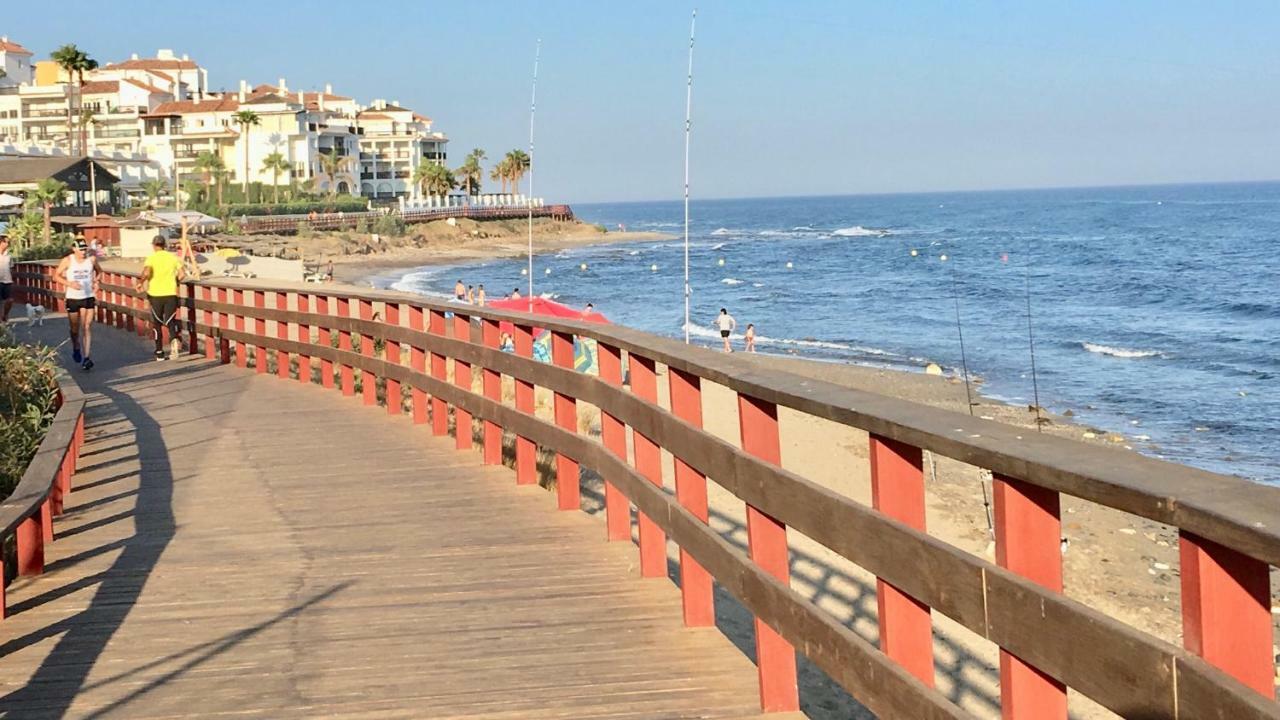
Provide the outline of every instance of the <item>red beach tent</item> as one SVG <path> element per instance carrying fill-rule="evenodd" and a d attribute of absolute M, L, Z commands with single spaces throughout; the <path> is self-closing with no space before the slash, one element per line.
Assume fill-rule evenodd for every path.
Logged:
<path fill-rule="evenodd" d="M 489 301 L 486 306 L 493 308 L 582 321 L 595 323 L 608 324 L 607 318 L 598 312 L 587 313 L 555 301 L 538 297 L 536 298 L 512 298 Z M 513 327 L 510 322 L 503 321 L 500 326 L 502 332 L 513 333 Z"/>

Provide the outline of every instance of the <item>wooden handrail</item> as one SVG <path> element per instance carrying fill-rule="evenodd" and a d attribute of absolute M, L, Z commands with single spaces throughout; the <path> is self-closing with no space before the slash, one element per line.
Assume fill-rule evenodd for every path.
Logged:
<path fill-rule="evenodd" d="M 1271 622 L 1267 606 L 1256 612 L 1257 583 L 1280 558 L 1280 490 L 1070 440 L 1021 433 L 1008 426 L 754 367 L 740 360 L 626 329 L 433 301 L 415 295 L 298 284 L 273 286 L 252 282 L 217 280 L 189 286 L 189 326 L 206 338 L 209 357 L 233 343 L 243 366 L 252 346 L 258 373 L 272 360 L 296 358 L 309 369 L 315 359 L 351 378 L 359 371 L 369 400 L 370 383 L 378 379 L 414 390 L 414 421 L 425 422 L 428 396 L 437 424 L 449 409 L 484 423 L 487 448 L 490 429 L 504 430 L 595 471 L 761 620 L 814 661 L 874 712 L 893 717 L 965 717 L 928 682 L 857 636 L 724 540 L 674 497 L 610 449 L 558 424 L 448 381 L 439 367 L 405 363 L 402 350 L 508 376 L 578 402 L 589 403 L 784 527 L 791 527 L 872 573 L 910 600 L 949 616 L 1054 682 L 1027 690 L 1016 669 L 1002 679 L 1002 693 L 1029 693 L 1038 698 L 1015 717 L 1052 717 L 1065 712 L 1065 687 L 1071 687 L 1125 717 L 1274 717 L 1279 710 L 1270 691 Z M 866 507 L 719 438 L 613 382 L 495 349 L 470 320 L 511 321 L 522 334 L 537 326 L 563 336 L 595 339 L 607 350 L 655 361 L 694 378 L 720 383 L 744 396 L 867 430 L 873 436 L 991 469 L 1015 491 L 1019 482 L 1051 494 L 1055 516 L 1058 491 L 1177 526 L 1183 531 L 1183 565 L 1208 560 L 1189 586 L 1184 568 L 1184 617 L 1189 649 L 1178 648 L 1100 613 L 1027 576 L 1001 552 L 998 564 L 973 556 L 887 514 Z M 1205 607 L 1245 607 L 1244 622 L 1208 627 L 1195 614 Z M 148 320 L 134 303 L 104 302 L 104 310 L 120 325 Z M 1221 654 L 1219 635 L 1246 633 L 1246 660 Z M 425 327 L 414 319 L 448 313 L 459 314 L 451 335 L 444 325 Z M 132 293 L 120 273 L 109 273 L 103 289 L 109 296 Z M 997 539 L 1002 549 L 1026 544 L 1011 521 Z M 372 302 L 396 307 L 396 325 L 371 315 Z M 311 330 L 347 338 L 339 347 L 311 342 Z M 1010 519 L 1025 511 L 1006 494 L 996 497 Z M 373 340 L 394 344 L 400 357 L 373 355 Z M 266 323 L 308 328 L 305 339 L 278 328 L 268 335 Z M 41 278 L 46 270 L 19 268 L 19 282 Z M 350 308 L 345 316 L 331 314 L 331 298 Z M 327 299 L 323 302 L 288 302 L 287 296 Z M 262 297 L 268 292 L 284 296 L 269 307 Z M 1259 662 L 1255 650 L 1265 644 L 1266 656 Z M 352 347 L 353 334 L 366 341 Z"/>

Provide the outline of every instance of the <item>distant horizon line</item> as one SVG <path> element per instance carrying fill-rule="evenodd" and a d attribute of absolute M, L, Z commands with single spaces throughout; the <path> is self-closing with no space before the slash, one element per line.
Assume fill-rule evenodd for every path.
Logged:
<path fill-rule="evenodd" d="M 1280 177 L 1271 179 L 1257 180 L 1193 181 L 1157 183 L 1126 183 L 1110 185 L 1079 185 L 987 188 L 979 189 L 951 190 L 860 192 L 816 194 L 752 195 L 744 196 L 692 197 L 692 201 L 771 200 L 811 198 L 866 197 L 949 195 L 1025 192 L 1044 192 L 1070 190 L 1105 190 L 1234 185 L 1263 185 L 1280 183 Z M 683 197 L 641 200 L 570 201 L 570 204 L 587 205 L 612 205 L 681 202 Z"/>

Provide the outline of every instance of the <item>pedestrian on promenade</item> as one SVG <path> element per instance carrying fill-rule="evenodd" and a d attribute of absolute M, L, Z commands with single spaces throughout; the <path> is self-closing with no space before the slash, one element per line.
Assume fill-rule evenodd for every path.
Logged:
<path fill-rule="evenodd" d="M 185 270 L 181 261 L 174 253 L 168 251 L 165 238 L 161 235 L 156 235 L 153 240 L 153 252 L 145 259 L 143 271 L 135 287 L 138 292 L 145 292 L 151 309 L 155 361 L 162 361 L 167 359 L 163 348 L 163 328 L 168 328 L 170 339 L 170 352 L 168 357 L 175 360 L 179 358 L 181 345 L 180 338 L 181 324 L 178 318 L 178 285 L 185 277 Z"/>
<path fill-rule="evenodd" d="M 720 314 L 716 319 L 714 324 L 720 332 L 723 342 L 723 352 L 728 353 L 733 352 L 730 342 L 731 333 L 736 329 L 736 320 L 728 312 L 726 308 L 720 308 Z"/>
<path fill-rule="evenodd" d="M 95 297 L 99 286 L 100 269 L 94 257 L 88 253 L 88 245 L 82 236 L 77 236 L 73 244 L 72 252 L 61 260 L 55 272 L 55 281 L 64 287 L 72 350 L 73 362 L 80 364 L 84 371 L 92 370 L 94 364 L 91 358 L 91 331 L 96 305 Z"/>
<path fill-rule="evenodd" d="M 482 283 L 478 287 L 476 295 L 476 301 L 477 305 L 481 307 L 485 306 L 486 302 L 486 292 Z"/>
<path fill-rule="evenodd" d="M 755 345 L 756 335 L 754 326 L 752 323 L 748 323 L 744 334 L 745 348 L 746 352 L 751 353 L 756 352 Z"/>
<path fill-rule="evenodd" d="M 9 253 L 9 247 L 10 243 L 7 235 L 0 235 L 0 324 L 7 322 L 13 304 L 14 292 L 14 283 L 12 271 L 12 257 Z"/>

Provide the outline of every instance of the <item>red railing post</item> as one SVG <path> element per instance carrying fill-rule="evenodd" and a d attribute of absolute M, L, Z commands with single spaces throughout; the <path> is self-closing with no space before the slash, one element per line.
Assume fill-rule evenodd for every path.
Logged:
<path fill-rule="evenodd" d="M 339 365 L 339 371 L 342 396 L 354 397 L 354 372 L 353 367 L 342 361 Z M 337 306 L 337 315 L 342 318 L 352 318 L 350 299 L 343 297 L 336 298 Z M 347 330 L 339 330 L 339 350 L 349 354 L 352 350 L 352 333 Z"/>
<path fill-rule="evenodd" d="M 53 520 L 52 502 L 51 497 L 45 499 L 40 508 L 39 514 L 42 533 L 42 539 L 45 544 L 52 543 L 54 539 Z"/>
<path fill-rule="evenodd" d="M 455 436 L 456 448 L 460 450 L 470 450 L 473 446 L 472 414 L 459 407 L 455 407 Z M 472 390 L 472 368 L 469 362 L 454 358 L 454 384 L 469 394 Z M 471 326 L 470 317 L 455 311 L 453 321 L 453 339 L 469 343 Z"/>
<path fill-rule="evenodd" d="M 502 428 L 496 423 L 490 420 L 484 420 L 484 440 L 483 463 L 490 465 L 502 465 Z M 483 392 L 486 398 L 497 403 L 501 403 L 501 376 L 496 370 L 486 367 L 482 373 Z M 498 321 L 486 318 L 482 320 L 482 333 L 484 346 L 491 349 L 498 349 L 500 345 L 500 325 Z"/>
<path fill-rule="evenodd" d="M 796 659 L 793 647 L 766 623 L 757 618 L 754 622 L 761 708 L 765 712 L 790 712 L 799 710 Z M 785 524 L 747 503 L 747 527 L 750 558 L 760 567 L 785 585 L 789 585 L 789 552 Z M 781 465 L 781 451 L 776 404 L 738 393 L 741 444 L 744 452 L 772 464 Z"/>
<path fill-rule="evenodd" d="M 997 563 L 1051 591 L 1061 593 L 1063 589 L 1061 542 L 1060 497 L 1058 492 L 995 474 L 992 481 L 994 522 Z M 1000 682 L 1002 717 L 1011 720 L 1063 720 L 1067 718 L 1067 693 L 1064 685 L 1011 653 L 1000 649 Z"/>
<path fill-rule="evenodd" d="M 666 540 L 665 533 L 643 512 L 638 517 L 640 568 L 642 577 L 665 577 L 667 569 Z M 660 449 L 656 443 L 633 428 L 633 443 L 636 470 L 649 481 L 660 488 L 663 484 Z M 658 399 L 655 361 L 631 353 L 629 359 L 632 392 L 640 398 L 656 405 Z"/>
<path fill-rule="evenodd" d="M 219 339 L 219 361 L 223 364 L 229 364 L 231 361 L 231 351 L 230 342 L 224 332 Z M 219 313 L 219 326 L 223 331 L 230 330 L 230 315 L 226 312 Z M 217 288 L 218 302 L 224 305 L 228 303 L 228 291 L 224 288 Z"/>
<path fill-rule="evenodd" d="M 237 340 L 235 351 L 237 367 L 243 369 L 247 368 L 248 355 L 246 343 L 242 340 Z M 245 299 L 243 290 L 232 289 L 232 304 L 238 309 L 245 306 Z M 236 331 L 243 333 L 246 327 L 245 318 L 240 312 L 236 312 L 234 319 L 234 327 Z"/>
<path fill-rule="evenodd" d="M 194 355 L 200 353 L 198 322 L 204 313 L 198 313 L 197 306 L 199 295 L 195 283 L 180 283 L 180 302 L 187 331 L 187 339 L 188 353 Z"/>
<path fill-rule="evenodd" d="M 256 341 L 254 350 L 255 370 L 256 374 L 264 374 L 268 371 L 267 350 L 264 341 L 266 337 L 266 319 L 257 316 L 254 320 L 254 336 Z M 254 307 L 260 311 L 266 308 L 266 290 L 258 290 L 253 292 L 254 298 Z"/>
<path fill-rule="evenodd" d="M 311 356 L 305 352 L 298 355 L 298 381 L 308 385 L 312 383 Z M 296 336 L 297 342 L 307 346 L 312 344 L 310 323 L 300 322 L 297 326 L 297 332 Z M 306 314 L 310 312 L 310 296 L 306 293 L 297 293 L 296 298 L 297 313 Z"/>
<path fill-rule="evenodd" d="M 44 569 L 44 544 L 42 531 L 40 527 L 40 516 L 37 514 L 22 520 L 15 531 L 17 570 L 19 575 L 37 575 L 42 573 Z"/>
<path fill-rule="evenodd" d="M 289 379 L 290 375 L 290 355 L 285 349 L 276 349 L 276 373 L 278 378 Z M 278 290 L 275 294 L 275 308 L 281 312 L 288 312 L 288 293 Z M 288 341 L 289 323 L 283 320 L 276 320 L 276 338 L 283 341 Z"/>
<path fill-rule="evenodd" d="M 201 320 L 207 329 L 205 337 L 205 357 L 210 360 L 217 358 L 216 338 L 211 329 L 217 325 L 216 314 L 204 308 L 201 312 Z M 197 288 L 198 299 L 207 303 L 213 299 L 213 289 L 200 284 Z"/>
<path fill-rule="evenodd" d="M 516 435 L 516 474 L 517 484 L 534 484 L 537 480 L 537 447 L 531 439 Z M 516 409 L 532 416 L 535 412 L 535 402 L 533 383 L 515 376 L 515 399 Z M 524 358 L 532 358 L 533 330 L 529 325 L 515 324 L 513 338 L 516 354 Z"/>
<path fill-rule="evenodd" d="M 605 477 L 605 502 L 607 537 L 609 541 L 629 540 L 631 536 L 630 503 L 612 481 Z M 625 462 L 627 458 L 627 449 L 625 425 L 617 418 L 602 410 L 601 416 L 602 426 L 602 441 L 607 450 Z M 621 349 L 601 342 L 597 344 L 601 380 L 615 387 L 621 388 L 622 382 Z"/>
<path fill-rule="evenodd" d="M 132 311 L 134 305 L 132 295 L 127 292 L 120 294 L 119 303 L 122 309 L 123 321 L 123 328 L 128 332 L 134 332 L 136 323 L 134 315 Z"/>
<path fill-rule="evenodd" d="M 428 420 L 428 402 L 427 393 L 415 386 L 411 390 L 412 415 L 414 424 L 426 424 Z M 427 365 L 426 354 L 424 350 L 415 343 L 410 349 L 410 364 L 413 371 L 418 374 L 425 374 Z M 420 332 L 424 330 L 424 312 L 422 308 L 417 306 L 411 306 L 409 310 L 409 326 L 412 331 Z"/>
<path fill-rule="evenodd" d="M 403 401 L 400 381 L 387 377 L 385 387 L 386 406 L 388 414 L 395 415 L 401 414 L 403 410 Z M 402 364 L 402 356 L 399 341 L 387 339 L 384 344 L 384 359 L 388 362 L 398 366 Z M 385 312 L 385 323 L 393 327 L 401 326 L 400 308 L 399 304 L 389 302 L 384 304 Z"/>
<path fill-rule="evenodd" d="M 447 436 L 448 424 L 448 410 L 446 402 L 433 394 L 431 399 L 432 415 L 432 429 L 434 436 Z M 434 352 L 430 355 L 431 377 L 443 382 L 447 379 L 447 358 L 443 355 Z M 444 313 L 434 309 L 429 311 L 428 333 L 442 338 L 446 333 Z"/>
<path fill-rule="evenodd" d="M 321 386 L 326 389 L 331 389 L 335 387 L 334 366 L 333 361 L 323 356 L 320 364 Z M 333 348 L 332 339 L 332 332 L 327 321 L 323 321 L 318 330 L 318 343 L 331 352 Z M 328 316 L 332 313 L 329 298 L 323 295 L 317 295 L 315 299 L 316 303 L 316 314 L 323 316 Z"/>
<path fill-rule="evenodd" d="M 681 590 L 685 626 L 711 626 L 715 624 L 712 577 L 685 549 L 680 548 Z M 699 376 L 668 367 L 670 405 L 674 415 L 697 428 L 702 428 L 702 408 Z M 677 457 L 675 461 L 676 497 L 682 506 L 706 524 L 709 518 L 707 484 L 704 476 Z"/>
<path fill-rule="evenodd" d="M 1268 698 L 1273 698 L 1275 665 L 1272 654 L 1272 619 L 1270 613 L 1270 597 L 1269 566 L 1264 562 L 1186 531 L 1180 531 L 1180 561 L 1184 647 Z"/>
<path fill-rule="evenodd" d="M 873 506 L 876 510 L 917 530 L 925 531 L 925 497 L 922 452 L 919 448 L 871 434 L 869 451 Z M 931 608 L 877 577 L 877 599 L 881 650 L 925 684 L 933 687 L 935 677 L 932 646 Z"/>
<path fill-rule="evenodd" d="M 376 378 L 373 372 L 366 370 L 361 370 L 361 379 L 363 402 L 365 406 L 373 406 L 377 404 L 377 395 Z M 372 358 L 375 352 L 374 339 L 370 332 L 361 331 L 361 355 L 368 358 Z M 372 322 L 373 316 L 373 309 L 372 302 L 365 300 L 357 300 L 358 314 L 360 319 L 367 322 Z"/>
<path fill-rule="evenodd" d="M 562 510 L 577 510 L 580 506 L 580 478 L 579 463 L 565 455 L 556 453 L 557 495 L 558 508 Z M 559 427 L 572 433 L 577 433 L 577 410 L 575 398 L 556 392 L 554 396 L 554 420 Z M 551 340 L 552 346 L 552 360 L 556 366 L 572 370 L 575 364 L 574 343 L 574 335 L 567 333 L 553 332 Z"/>

